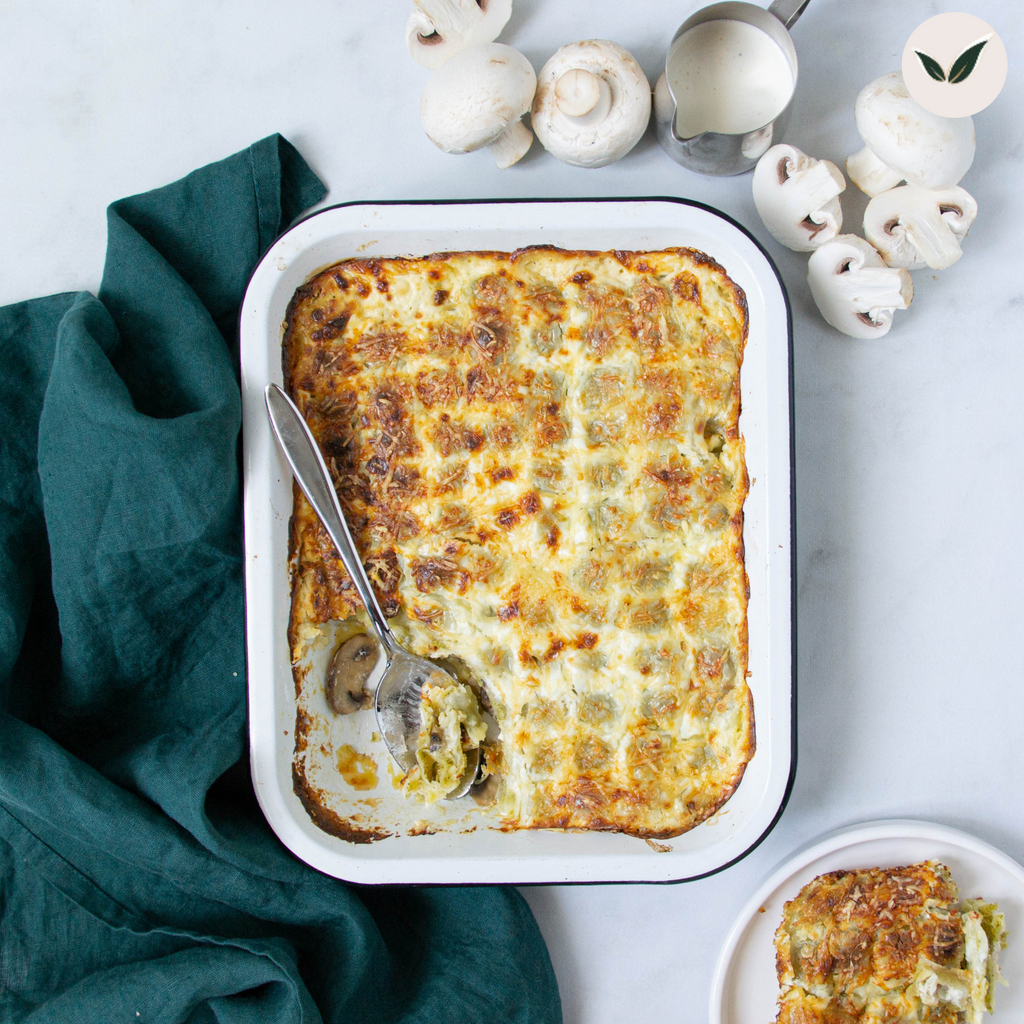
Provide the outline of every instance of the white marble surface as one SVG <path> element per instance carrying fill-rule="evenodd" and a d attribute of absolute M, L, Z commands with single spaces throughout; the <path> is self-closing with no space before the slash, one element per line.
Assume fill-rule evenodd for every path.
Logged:
<path fill-rule="evenodd" d="M 1021 381 L 1024 377 L 1024 261 L 1018 232 L 1024 232 L 1024 91 L 1018 61 L 1024 36 L 1017 0 L 965 0 L 955 8 L 977 14 L 1000 31 L 1010 56 L 1010 75 L 1002 96 L 976 119 L 979 154 L 964 183 L 981 207 L 961 262 L 943 273 L 915 272 L 915 302 L 884 341 L 858 342 L 831 332 L 817 316 L 805 283 L 805 258 L 781 249 L 766 235 L 752 207 L 749 177 L 715 180 L 684 171 L 664 157 L 650 133 L 627 159 L 596 172 L 565 167 L 536 147 L 520 165 L 500 173 L 485 154 L 445 157 L 419 131 L 417 101 L 427 73 L 406 56 L 402 39 L 408 0 L 238 0 L 185 4 L 164 0 L 1 0 L 0 19 L 0 303 L 99 284 L 105 241 L 104 206 L 120 196 L 153 188 L 278 130 L 294 142 L 331 189 L 329 200 L 453 197 L 679 195 L 717 205 L 766 242 L 790 290 L 795 320 L 799 629 L 799 769 L 789 806 L 774 833 L 746 860 L 716 877 L 687 885 L 532 889 L 526 892 L 549 942 L 569 1024 L 646 1020 L 702 1022 L 716 953 L 737 910 L 771 868 L 804 841 L 843 824 L 886 816 L 922 817 L 967 829 L 1024 861 L 1024 702 L 1020 661 L 1022 555 L 1017 539 L 1024 511 Z M 814 0 L 793 32 L 802 66 L 789 142 L 841 164 L 858 143 L 852 116 L 853 97 L 867 80 L 897 67 L 905 39 L 920 21 L 947 8 L 931 0 Z M 636 54 L 653 81 L 671 32 L 698 4 L 690 0 L 520 0 L 502 39 L 522 49 L 537 68 L 562 43 L 586 37 L 612 37 Z M 864 199 L 848 190 L 843 201 L 849 227 L 857 227 Z"/>

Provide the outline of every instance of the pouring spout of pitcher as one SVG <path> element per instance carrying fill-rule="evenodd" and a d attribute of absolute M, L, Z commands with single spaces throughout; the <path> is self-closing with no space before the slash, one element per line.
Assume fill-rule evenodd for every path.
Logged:
<path fill-rule="evenodd" d="M 686 137 L 680 135 L 677 126 L 677 105 L 668 83 L 666 75 L 663 71 L 655 85 L 653 103 L 655 121 L 660 131 L 667 133 L 673 142 L 688 146 L 693 144 L 708 132 L 705 130 Z"/>
<path fill-rule="evenodd" d="M 792 27 L 804 11 L 810 0 L 774 0 L 767 10 L 779 19 L 787 30 Z"/>
<path fill-rule="evenodd" d="M 698 146 L 705 137 L 716 134 L 706 130 L 685 137 L 679 134 L 676 124 L 672 124 L 672 134 L 675 140 L 681 144 L 690 147 Z"/>

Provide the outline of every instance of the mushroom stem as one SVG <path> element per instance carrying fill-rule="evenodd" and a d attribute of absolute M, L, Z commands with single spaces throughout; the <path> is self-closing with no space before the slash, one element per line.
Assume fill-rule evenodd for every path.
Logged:
<path fill-rule="evenodd" d="M 562 74 L 555 83 L 554 92 L 555 105 L 561 113 L 571 118 L 582 127 L 598 123 L 604 120 L 611 108 L 612 99 L 610 86 L 602 77 L 582 68 L 574 68 Z"/>
<path fill-rule="evenodd" d="M 488 145 L 488 149 L 493 155 L 499 169 L 506 169 L 520 160 L 530 148 L 533 140 L 533 133 L 518 119 L 508 126 Z"/>
<path fill-rule="evenodd" d="M 920 221 L 907 230 L 908 239 L 919 252 L 925 255 L 925 265 L 934 270 L 947 269 L 960 259 L 962 250 L 957 237 L 949 225 L 940 218 Z"/>
<path fill-rule="evenodd" d="M 877 322 L 882 312 L 896 308 L 903 309 L 909 305 L 908 297 L 913 295 L 908 288 L 907 280 L 902 278 L 897 281 L 884 267 L 863 267 L 856 274 L 845 272 L 838 275 L 836 293 L 867 314 L 871 320 Z"/>
<path fill-rule="evenodd" d="M 904 180 L 904 176 L 883 163 L 867 146 L 847 159 L 847 171 L 851 179 L 862 191 L 872 197 L 897 186 Z"/>

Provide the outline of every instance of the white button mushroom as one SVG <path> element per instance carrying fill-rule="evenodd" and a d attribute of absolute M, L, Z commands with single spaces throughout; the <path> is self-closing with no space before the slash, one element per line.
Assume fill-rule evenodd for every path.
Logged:
<path fill-rule="evenodd" d="M 418 63 L 432 70 L 437 68 L 453 55 L 470 46 L 484 44 L 495 40 L 511 16 L 512 0 L 414 0 L 415 7 L 408 19 L 406 29 L 406 42 L 409 52 Z"/>
<path fill-rule="evenodd" d="M 842 333 L 859 338 L 876 338 L 885 335 L 891 329 L 893 310 L 909 308 L 913 295 L 913 284 L 908 270 L 886 267 L 876 250 L 867 242 L 856 236 L 847 234 L 840 236 L 813 251 L 808 264 L 808 280 L 814 300 L 826 321 Z"/>
<path fill-rule="evenodd" d="M 858 129 L 866 148 L 847 159 L 847 173 L 861 190 L 872 197 L 905 181 L 923 188 L 937 189 L 955 186 L 971 166 L 975 150 L 975 134 L 972 117 L 948 118 L 926 111 L 910 96 L 900 72 L 893 72 L 876 79 L 863 89 L 856 99 L 855 116 Z"/>
<path fill-rule="evenodd" d="M 794 251 L 810 251 L 837 237 L 842 226 L 842 212 L 838 196 L 847 186 L 841 171 L 830 161 L 811 158 L 795 147 L 780 143 L 768 150 L 759 160 L 753 175 L 753 197 L 756 208 L 764 224 L 777 241 Z"/>
<path fill-rule="evenodd" d="M 464 49 L 450 58 L 435 71 L 428 81 L 421 100 L 421 120 L 428 137 L 445 152 L 460 154 L 489 146 L 499 168 L 507 168 L 519 160 L 530 148 L 533 136 L 520 119 L 530 108 L 536 86 L 536 75 L 528 60 L 515 49 L 501 43 L 490 43 Z"/>
<path fill-rule="evenodd" d="M 609 40 L 587 40 L 562 46 L 546 63 L 540 73 L 532 111 L 532 126 L 542 145 L 557 158 L 574 166 L 600 167 L 621 158 L 639 141 L 647 127 L 651 109 L 651 89 L 643 70 L 627 50 Z"/>
<path fill-rule="evenodd" d="M 886 264 L 891 267 L 945 269 L 957 261 L 962 253 L 960 243 L 966 236 L 976 216 L 977 204 L 971 195 L 959 186 L 938 190 L 929 190 L 906 185 L 885 192 L 871 199 L 865 210 L 863 225 L 866 238 L 876 247 Z"/>

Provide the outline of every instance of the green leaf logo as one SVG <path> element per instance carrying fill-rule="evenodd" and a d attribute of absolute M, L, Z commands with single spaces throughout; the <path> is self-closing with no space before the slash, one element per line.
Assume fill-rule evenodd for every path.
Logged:
<path fill-rule="evenodd" d="M 919 50 L 914 51 L 920 60 L 925 70 L 931 78 L 937 81 L 945 81 L 946 77 L 940 64 L 931 56 Z"/>
<path fill-rule="evenodd" d="M 992 34 L 973 44 L 963 51 L 951 65 L 948 78 L 949 83 L 958 83 L 964 81 L 974 70 L 982 50 L 990 39 Z"/>
<path fill-rule="evenodd" d="M 957 84 L 967 79 L 973 71 L 984 48 L 994 33 L 990 33 L 981 39 L 973 43 L 958 55 L 951 65 L 949 70 L 948 79 L 940 64 L 931 55 L 919 50 L 914 50 L 924 69 L 932 79 L 941 82 L 947 81 L 952 84 Z"/>

